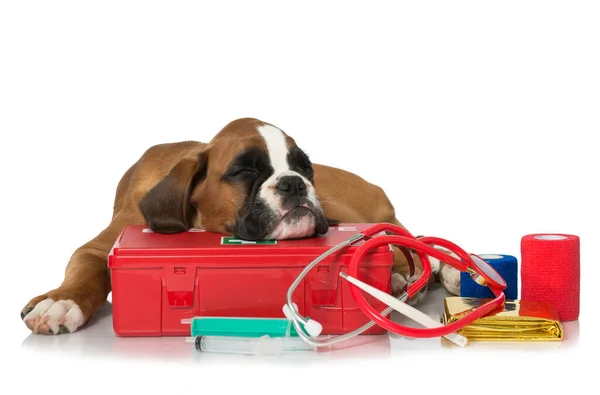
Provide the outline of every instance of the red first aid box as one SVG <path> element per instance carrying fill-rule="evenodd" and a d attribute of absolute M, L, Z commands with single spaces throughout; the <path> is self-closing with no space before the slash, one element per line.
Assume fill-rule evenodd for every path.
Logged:
<path fill-rule="evenodd" d="M 303 269 L 320 255 L 341 242 L 372 225 L 351 223 L 330 227 L 326 235 L 306 239 L 248 242 L 221 234 L 195 229 L 176 234 L 155 234 L 145 226 L 125 226 L 107 257 L 112 281 L 113 327 L 117 336 L 190 336 L 190 326 L 181 323 L 182 319 L 198 316 L 242 317 L 285 317 L 282 310 L 289 287 Z M 295 290 L 293 300 L 298 306 L 300 314 L 320 322 L 323 327 L 323 334 L 341 334 L 353 331 L 369 321 L 356 304 L 350 292 L 348 282 L 339 276 L 340 271 L 347 272 L 351 256 L 362 241 L 328 257 L 311 270 Z M 391 293 L 391 273 L 394 254 L 388 245 L 371 250 L 359 263 L 359 279 L 387 293 Z M 363 292 L 370 304 L 380 312 L 388 307 Z M 385 329 L 375 325 L 363 334 L 385 334 Z"/>

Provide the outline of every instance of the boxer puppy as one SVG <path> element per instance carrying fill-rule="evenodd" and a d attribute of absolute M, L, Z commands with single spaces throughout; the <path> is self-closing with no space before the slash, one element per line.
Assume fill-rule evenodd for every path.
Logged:
<path fill-rule="evenodd" d="M 112 222 L 94 238 L 77 249 L 68 262 L 62 284 L 57 288 L 31 299 L 23 308 L 20 316 L 31 332 L 43 334 L 72 333 L 85 324 L 96 310 L 104 304 L 111 289 L 110 273 L 107 266 L 108 253 L 125 225 L 130 224 L 147 225 L 157 233 L 178 233 L 193 227 L 232 235 L 249 240 L 304 238 L 326 233 L 329 226 L 341 222 L 370 223 L 387 222 L 402 226 L 396 218 L 394 208 L 381 188 L 343 170 L 313 163 L 291 137 L 275 126 L 251 117 L 230 122 L 208 143 L 189 141 L 152 146 L 125 173 L 117 186 Z M 421 264 L 416 255 L 404 249 L 394 248 L 395 258 L 392 281 L 393 293 L 400 292 L 421 274 Z"/>

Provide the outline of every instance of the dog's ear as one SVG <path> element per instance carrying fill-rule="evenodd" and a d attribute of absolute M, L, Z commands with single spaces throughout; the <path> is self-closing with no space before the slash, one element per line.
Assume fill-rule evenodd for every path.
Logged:
<path fill-rule="evenodd" d="M 142 197 L 139 202 L 139 207 L 148 225 L 152 231 L 159 233 L 177 233 L 187 231 L 189 220 L 188 216 L 192 210 L 189 204 L 189 197 L 192 184 L 205 174 L 208 155 L 207 150 L 194 155 L 182 158 L 170 169 L 169 173 Z"/>

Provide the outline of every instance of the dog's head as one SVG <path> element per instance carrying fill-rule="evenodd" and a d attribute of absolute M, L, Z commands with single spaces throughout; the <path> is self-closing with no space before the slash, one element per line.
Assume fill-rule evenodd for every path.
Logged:
<path fill-rule="evenodd" d="M 160 233 L 173 233 L 185 231 L 192 225 L 211 231 L 233 234 L 237 237 L 250 240 L 303 238 L 326 233 L 328 226 L 315 191 L 312 163 L 308 157 L 296 144 L 294 140 L 277 127 L 254 119 L 247 118 L 234 121 L 227 125 L 203 148 L 181 158 L 165 177 L 154 186 L 140 201 L 140 208 L 151 229 Z"/>

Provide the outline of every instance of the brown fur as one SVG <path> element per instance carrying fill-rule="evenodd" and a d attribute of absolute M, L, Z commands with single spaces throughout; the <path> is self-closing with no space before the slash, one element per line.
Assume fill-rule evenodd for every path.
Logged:
<path fill-rule="evenodd" d="M 123 227 L 128 224 L 146 224 L 144 213 L 157 213 L 153 218 L 154 227 L 182 231 L 190 227 L 200 228 L 229 234 L 232 224 L 228 222 L 239 207 L 242 194 L 235 186 L 220 182 L 220 178 L 233 154 L 255 144 L 260 144 L 254 131 L 261 122 L 255 119 L 241 119 L 228 124 L 208 144 L 191 141 L 163 144 L 151 147 L 124 174 L 117 187 L 112 219 L 108 227 L 87 243 L 76 249 L 67 265 L 64 280 L 58 288 L 34 298 L 25 305 L 24 312 L 42 300 L 50 298 L 56 301 L 70 299 L 79 305 L 86 320 L 103 305 L 111 289 L 110 273 L 107 267 L 107 256 Z M 396 217 L 394 208 L 382 189 L 347 171 L 314 163 L 314 176 L 315 188 L 326 217 L 342 222 L 369 223 L 389 222 L 402 226 Z M 404 255 L 396 249 L 394 271 L 408 277 L 408 265 Z M 205 177 L 193 190 L 189 190 L 192 177 Z M 183 207 L 164 216 L 169 207 Z M 420 273 L 420 262 L 416 259 L 417 273 Z M 215 199 L 219 199 L 219 209 L 215 210 Z M 162 202 L 163 195 L 172 201 Z M 25 322 L 33 331 L 33 323 Z M 288 137 L 288 144 L 295 144 L 292 139 Z"/>

